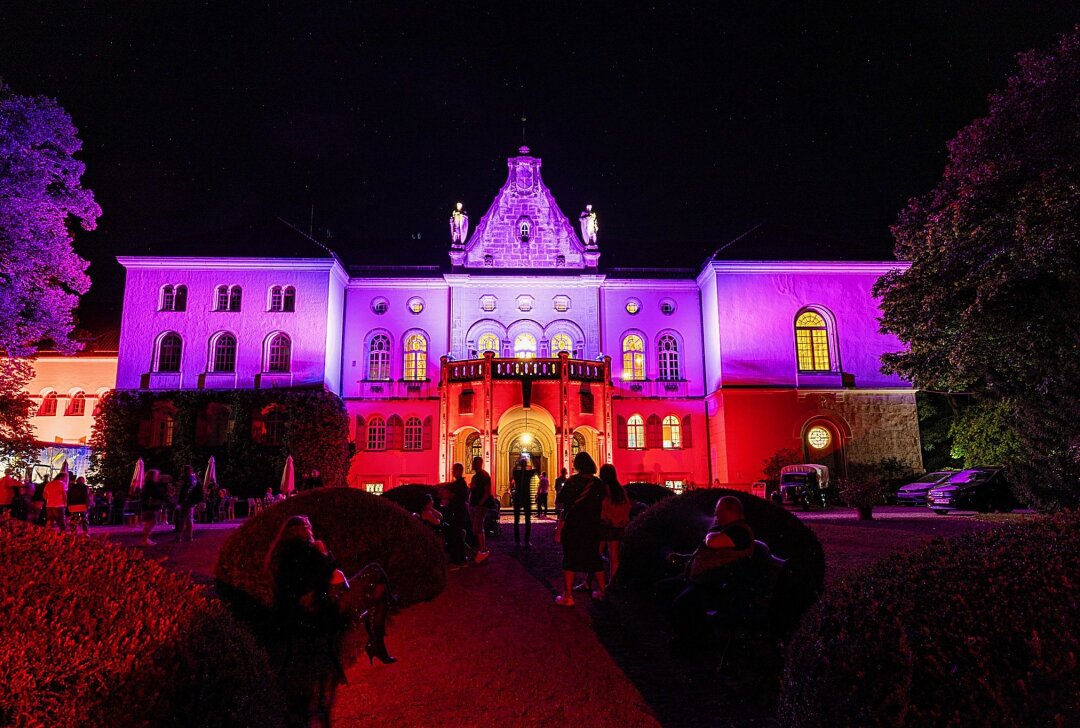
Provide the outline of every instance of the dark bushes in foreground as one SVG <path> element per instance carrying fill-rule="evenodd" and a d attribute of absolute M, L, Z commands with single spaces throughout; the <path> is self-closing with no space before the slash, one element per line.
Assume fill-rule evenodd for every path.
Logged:
<path fill-rule="evenodd" d="M 631 500 L 637 502 L 642 503 L 648 506 L 674 496 L 675 492 L 669 488 L 658 484 L 639 482 L 626 484 L 626 490 Z"/>
<path fill-rule="evenodd" d="M 136 552 L 88 539 L 68 536 L 13 520 L 0 521 L 0 604 L 6 606 L 0 636 L 0 726 L 280 726 L 282 713 L 267 659 L 250 634 L 216 601 L 211 601 L 186 577 L 170 573 Z"/>
<path fill-rule="evenodd" d="M 411 513 L 417 513 L 422 512 L 427 495 L 431 495 L 437 506 L 439 502 L 438 488 L 436 486 L 417 484 L 406 484 L 395 487 L 384 492 L 382 497 L 400 506 Z"/>
<path fill-rule="evenodd" d="M 934 542 L 900 559 L 883 560 L 860 574 L 833 587 L 808 615 L 790 643 L 780 707 L 780 723 L 792 726 L 833 726 L 1022 725 L 1055 726 L 1080 725 L 1080 516 L 1075 512 L 1035 523 L 1028 522 Z"/>
<path fill-rule="evenodd" d="M 282 524 L 289 516 L 300 514 L 310 517 L 317 538 L 323 540 L 341 563 L 346 573 L 354 573 L 369 562 L 378 562 L 386 569 L 392 586 L 404 605 L 432 599 L 446 587 L 446 562 L 441 544 L 432 532 L 415 517 L 387 499 L 350 488 L 322 488 L 302 493 L 270 507 L 250 519 L 225 542 L 219 555 L 215 575 L 222 595 L 237 601 L 239 607 L 272 604 L 272 589 L 269 574 L 263 569 L 266 553 Z"/>
<path fill-rule="evenodd" d="M 777 610 L 774 616 L 777 629 L 786 631 L 794 628 L 799 618 L 821 592 L 824 576 L 824 552 L 815 534 L 795 516 L 775 504 L 744 492 L 727 489 L 697 490 L 666 499 L 649 508 L 628 526 L 623 544 L 620 578 L 633 587 L 647 589 L 666 574 L 665 556 L 672 552 L 691 553 L 701 542 L 710 524 L 717 500 L 723 495 L 733 495 L 742 501 L 746 517 L 757 538 L 767 544 L 775 555 L 788 560 L 785 576 L 779 585 L 775 601 Z"/>

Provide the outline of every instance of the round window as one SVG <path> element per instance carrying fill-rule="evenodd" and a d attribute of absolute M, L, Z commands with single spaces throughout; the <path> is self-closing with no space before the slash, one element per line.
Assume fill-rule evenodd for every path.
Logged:
<path fill-rule="evenodd" d="M 628 299 L 625 306 L 627 313 L 633 315 L 637 314 L 640 310 L 641 306 L 640 302 L 636 299 Z"/>
<path fill-rule="evenodd" d="M 823 449 L 829 446 L 832 436 L 830 432 L 827 428 L 820 426 L 814 426 L 809 429 L 806 436 L 807 441 L 811 448 L 819 450 Z"/>
<path fill-rule="evenodd" d="M 414 314 L 418 314 L 422 312 L 424 308 L 424 304 L 423 300 L 417 297 L 413 297 L 415 298 L 410 299 L 407 304 L 408 310 Z"/>
<path fill-rule="evenodd" d="M 671 315 L 676 311 L 676 306 L 673 300 L 669 299 L 665 299 L 660 302 L 660 310 L 662 314 L 667 315 Z"/>
<path fill-rule="evenodd" d="M 388 310 L 389 306 L 388 301 L 384 298 L 376 298 L 371 303 L 371 309 L 375 314 L 380 315 L 385 314 Z"/>

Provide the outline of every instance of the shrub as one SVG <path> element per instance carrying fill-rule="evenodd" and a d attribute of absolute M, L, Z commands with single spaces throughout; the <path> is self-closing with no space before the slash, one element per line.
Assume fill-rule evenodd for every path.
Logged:
<path fill-rule="evenodd" d="M 1080 631 L 1080 602 L 1075 595 L 1080 578 L 1080 516 L 1075 512 L 1038 522 L 1030 522 L 933 542 L 898 559 L 884 560 L 831 589 L 806 618 L 790 644 L 780 703 L 780 724 L 793 726 L 1080 725 Z"/>
<path fill-rule="evenodd" d="M 131 550 L 7 520 L 0 523 L 0 604 L 5 605 L 4 627 L 0 632 L 0 724 L 15 726 L 115 726 L 146 725 L 177 726 L 280 726 L 280 709 L 266 655 L 218 601 L 211 601 L 186 577 L 173 574 Z"/>
<path fill-rule="evenodd" d="M 285 520 L 292 515 L 303 514 L 310 518 L 317 538 L 325 542 L 348 574 L 354 573 L 368 563 L 377 562 L 387 571 L 392 588 L 405 605 L 432 599 L 444 589 L 446 581 L 446 564 L 442 545 L 434 534 L 415 517 L 387 499 L 350 488 L 323 488 L 305 492 L 269 507 L 245 522 L 224 544 L 219 555 L 215 575 L 221 593 L 243 607 L 253 606 L 252 602 L 267 607 L 272 604 L 272 587 L 269 575 L 263 568 L 267 550 Z"/>
<path fill-rule="evenodd" d="M 669 488 L 656 484 L 655 483 L 630 483 L 625 486 L 628 495 L 631 500 L 637 502 L 642 503 L 648 506 L 675 495 L 674 491 Z"/>
<path fill-rule="evenodd" d="M 689 492 L 666 499 L 648 509 L 628 526 L 621 549 L 620 579 L 631 586 L 646 589 L 667 574 L 665 556 L 672 552 L 691 553 L 701 542 L 710 524 L 716 503 L 721 496 L 730 495 L 737 497 L 743 504 L 746 518 L 757 539 L 766 542 L 775 555 L 788 560 L 786 578 L 777 586 L 777 629 L 792 630 L 803 612 L 812 604 L 822 587 L 824 576 L 824 553 L 815 534 L 794 515 L 768 501 L 744 492 L 727 489 L 706 489 Z"/>
<path fill-rule="evenodd" d="M 439 502 L 438 487 L 429 485 L 415 484 L 408 484 L 395 487 L 384 492 L 382 497 L 400 506 L 411 513 L 417 513 L 422 512 L 427 495 L 431 495 L 437 506 Z"/>
<path fill-rule="evenodd" d="M 847 473 L 838 479 L 838 493 L 842 503 L 859 510 L 860 518 L 870 518 L 872 507 L 883 504 L 885 492 L 885 478 L 883 470 L 878 466 L 870 464 L 858 463 L 850 463 L 847 468 Z"/>

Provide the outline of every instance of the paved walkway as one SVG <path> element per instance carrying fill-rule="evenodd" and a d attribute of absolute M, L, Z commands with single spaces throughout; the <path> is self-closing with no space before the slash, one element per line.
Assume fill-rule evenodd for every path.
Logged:
<path fill-rule="evenodd" d="M 349 685 L 340 688 L 334 718 L 337 725 L 450 726 L 484 725 L 497 726 L 659 726 L 644 699 L 603 647 L 580 600 L 576 608 L 555 607 L 552 592 L 511 555 L 510 535 L 492 543 L 493 555 L 486 563 L 450 573 L 447 589 L 433 602 L 411 606 L 393 620 L 387 642 L 399 663 L 370 667 L 365 659 L 348 670 Z M 551 538 L 549 525 L 535 529 L 534 540 Z"/>

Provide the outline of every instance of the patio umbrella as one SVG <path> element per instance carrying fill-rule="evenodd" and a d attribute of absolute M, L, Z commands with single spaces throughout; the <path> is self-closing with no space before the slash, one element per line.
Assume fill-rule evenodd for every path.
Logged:
<path fill-rule="evenodd" d="M 292 494 L 295 490 L 295 479 L 293 458 L 290 454 L 286 460 L 282 476 L 279 490 L 282 494 L 287 496 Z"/>
<path fill-rule="evenodd" d="M 129 491 L 131 495 L 134 495 L 141 490 L 145 476 L 145 466 L 144 462 L 141 458 L 137 460 L 131 481 Z"/>
<path fill-rule="evenodd" d="M 216 465 L 214 456 L 211 455 L 208 461 L 203 481 L 204 486 L 210 483 L 216 483 Z"/>

